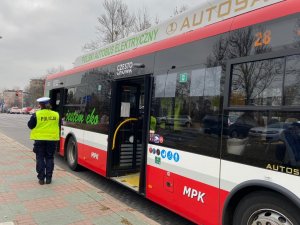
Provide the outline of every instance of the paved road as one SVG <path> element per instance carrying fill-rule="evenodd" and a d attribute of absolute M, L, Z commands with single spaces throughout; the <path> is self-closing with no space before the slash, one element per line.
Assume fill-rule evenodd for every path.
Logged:
<path fill-rule="evenodd" d="M 55 160 L 57 165 L 93 185 L 96 187 L 103 189 L 107 193 L 117 198 L 131 207 L 164 225 L 190 225 L 194 224 L 190 222 L 168 210 L 162 207 L 123 187 L 111 181 L 104 178 L 99 175 L 87 170 L 82 170 L 78 172 L 71 171 L 67 166 L 65 162 L 61 157 L 57 156 Z M 30 115 L 3 114 L 0 114 L 0 131 L 6 135 L 16 140 L 28 148 L 32 148 L 33 141 L 28 140 L 29 134 L 29 130 L 26 125 Z"/>

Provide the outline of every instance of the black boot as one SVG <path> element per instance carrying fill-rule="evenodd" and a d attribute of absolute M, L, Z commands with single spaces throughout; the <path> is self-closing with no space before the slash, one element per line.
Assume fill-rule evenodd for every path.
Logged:
<path fill-rule="evenodd" d="M 46 184 L 50 184 L 52 181 L 52 179 L 50 178 L 46 178 Z"/>
<path fill-rule="evenodd" d="M 39 183 L 40 185 L 44 185 L 45 182 L 43 181 L 45 180 L 39 179 Z"/>

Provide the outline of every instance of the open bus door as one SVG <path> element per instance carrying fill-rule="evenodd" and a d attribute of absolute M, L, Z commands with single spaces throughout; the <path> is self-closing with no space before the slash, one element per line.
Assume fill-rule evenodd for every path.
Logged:
<path fill-rule="evenodd" d="M 112 179 L 138 192 L 143 193 L 145 192 L 145 174 L 146 152 L 148 136 L 149 122 L 150 93 L 152 85 L 152 76 L 143 76 L 145 77 L 115 81 L 112 86 L 112 111 L 111 115 L 109 141 L 108 164 L 108 176 Z"/>
<path fill-rule="evenodd" d="M 50 98 L 50 103 L 52 110 L 58 112 L 60 116 L 60 118 L 62 118 L 63 112 L 63 105 L 65 104 L 65 100 L 67 95 L 67 89 L 63 88 L 58 88 L 60 89 L 56 89 L 50 90 L 49 96 Z M 58 143 L 57 147 L 57 151 L 59 151 L 60 147 Z"/>
<path fill-rule="evenodd" d="M 67 95 L 67 89 L 63 88 L 58 88 L 60 89 L 56 89 L 50 90 L 50 95 L 49 93 L 51 107 L 52 109 L 53 110 L 59 113 L 60 117 L 63 115 L 63 105 L 65 104 L 65 100 Z"/>

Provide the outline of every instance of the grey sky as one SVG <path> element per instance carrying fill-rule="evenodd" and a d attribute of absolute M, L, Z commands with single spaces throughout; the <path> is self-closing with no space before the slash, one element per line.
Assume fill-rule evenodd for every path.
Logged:
<path fill-rule="evenodd" d="M 79 56 L 83 54 L 82 50 L 82 46 L 86 43 L 96 38 L 96 33 L 97 17 L 103 13 L 102 8 L 103 0 L 0 0 L 0 36 L 4 37 L 0 41 L 0 90 L 18 88 L 23 89 L 29 82 L 31 78 L 37 78 L 46 74 L 47 70 L 54 67 L 63 66 L 66 70 L 72 68 L 72 62 Z M 122 0 L 129 6 L 131 13 L 146 6 L 151 18 L 157 17 L 162 21 L 170 17 L 175 7 L 185 5 L 191 9 L 205 0 Z"/>

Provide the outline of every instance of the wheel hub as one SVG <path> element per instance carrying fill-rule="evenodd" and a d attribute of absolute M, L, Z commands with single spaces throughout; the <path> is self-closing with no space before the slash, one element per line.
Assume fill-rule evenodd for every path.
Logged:
<path fill-rule="evenodd" d="M 69 160 L 72 164 L 74 161 L 74 156 L 75 152 L 74 154 L 75 150 L 74 148 L 75 148 L 73 144 L 70 144 L 69 149 L 68 147 L 68 152 Z"/>
<path fill-rule="evenodd" d="M 247 224 L 250 225 L 293 225 L 285 216 L 278 212 L 270 209 L 264 209 L 254 213 L 250 218 Z"/>

